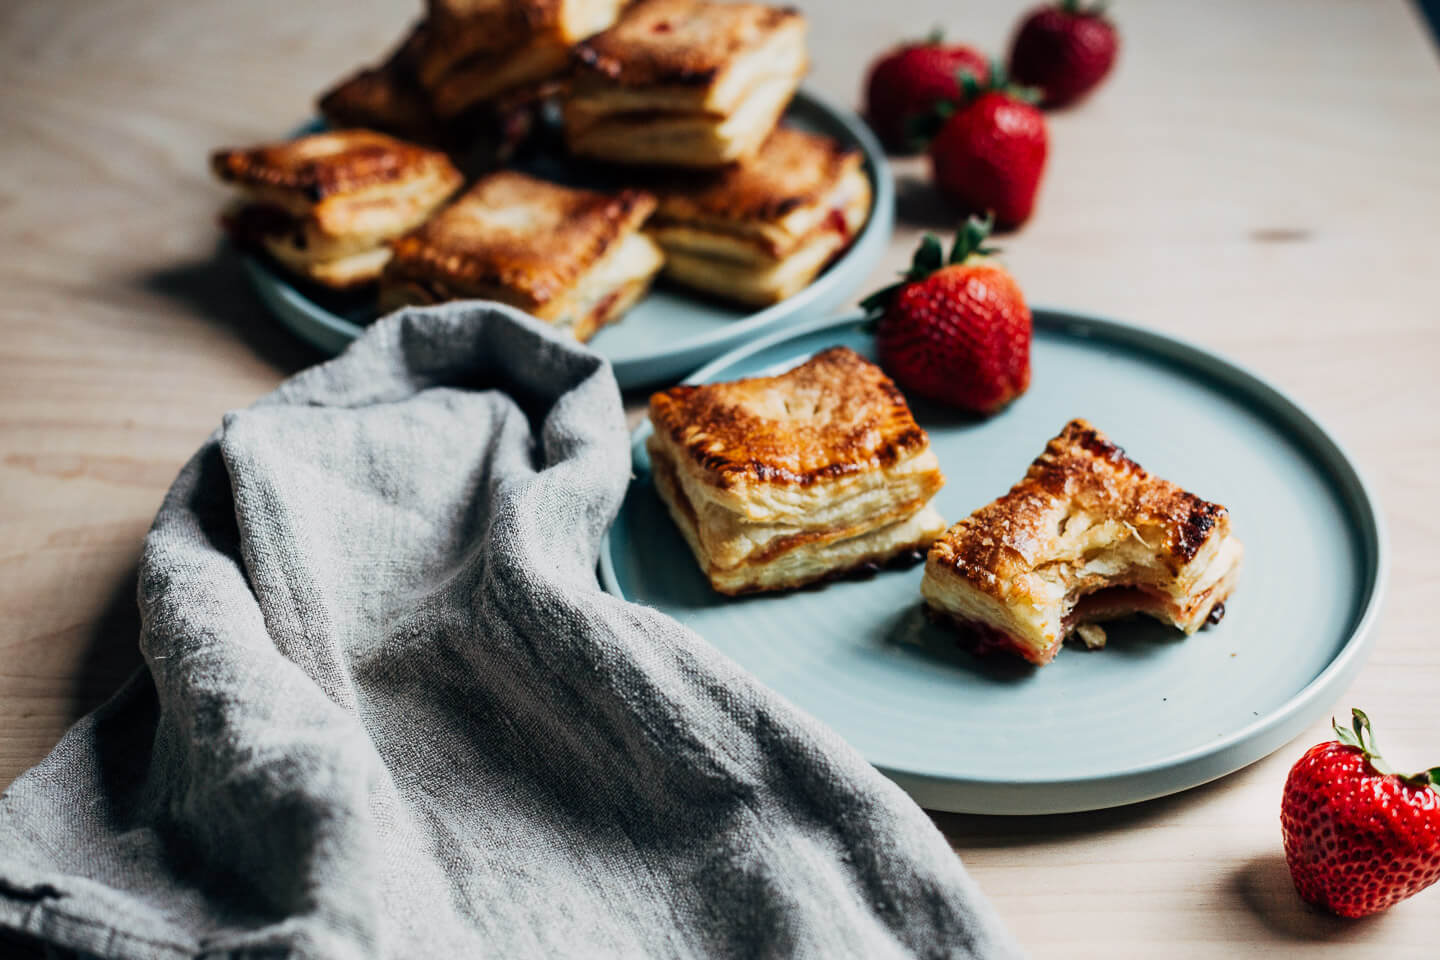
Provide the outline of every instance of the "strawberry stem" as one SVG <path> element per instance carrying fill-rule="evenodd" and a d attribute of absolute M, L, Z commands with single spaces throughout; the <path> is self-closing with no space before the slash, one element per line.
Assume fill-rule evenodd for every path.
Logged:
<path fill-rule="evenodd" d="M 997 253 L 998 249 L 985 247 L 984 242 L 989 236 L 994 226 L 994 212 L 989 210 L 984 221 L 972 216 L 962 225 L 957 233 L 948 261 L 951 264 L 961 263 L 971 255 L 985 256 Z"/>
<path fill-rule="evenodd" d="M 971 216 L 959 229 L 947 259 L 941 240 L 931 232 L 925 234 L 916 250 L 909 268 L 901 274 L 902 280 L 879 290 L 862 300 L 860 305 L 869 317 L 873 318 L 884 312 L 890 301 L 899 290 L 910 283 L 922 281 L 944 266 L 962 263 L 971 256 L 988 256 L 1000 251 L 983 245 L 994 226 L 994 215 L 991 211 L 984 220 Z"/>
<path fill-rule="evenodd" d="M 1352 727 L 1348 729 L 1342 728 L 1332 719 L 1332 727 L 1341 743 L 1360 750 L 1372 768 L 1381 775 L 1393 775 L 1408 785 L 1418 788 L 1429 788 L 1440 794 L 1440 766 L 1409 775 L 1399 774 L 1381 757 L 1370 719 L 1362 710 L 1352 707 Z"/>
<path fill-rule="evenodd" d="M 1064 12 L 1073 16 L 1080 16 L 1101 17 L 1106 14 L 1108 3 L 1104 0 L 1099 0 L 1088 7 L 1082 6 L 1081 0 L 1061 0 L 1060 9 Z"/>

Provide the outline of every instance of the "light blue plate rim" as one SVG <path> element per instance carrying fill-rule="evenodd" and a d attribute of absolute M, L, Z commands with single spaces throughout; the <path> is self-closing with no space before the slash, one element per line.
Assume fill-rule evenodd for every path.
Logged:
<path fill-rule="evenodd" d="M 1130 804 L 1191 789 L 1224 776 L 1264 758 L 1323 717 L 1328 705 L 1355 676 L 1370 648 L 1389 578 L 1390 563 L 1387 530 L 1372 486 L 1340 441 L 1304 406 L 1243 365 L 1188 340 L 1114 320 L 1053 308 L 1033 307 L 1035 329 L 1110 342 L 1140 350 L 1185 367 L 1248 395 L 1273 422 L 1287 429 L 1329 474 L 1364 546 L 1364 599 L 1348 638 L 1327 666 L 1286 702 L 1221 739 L 1150 763 L 1076 778 L 971 776 L 963 779 L 876 764 L 877 768 L 926 808 L 957 812 L 1020 815 L 1074 812 Z M 684 383 L 697 384 L 723 379 L 729 369 L 774 346 L 830 329 L 840 330 L 864 323 L 863 315 L 816 318 L 756 339 L 697 369 Z M 612 557 L 612 538 L 607 532 L 599 558 L 600 582 L 606 591 L 624 600 Z M 652 428 L 647 419 L 631 435 L 632 455 L 637 456 Z"/>
<path fill-rule="evenodd" d="M 787 114 L 807 115 L 833 135 L 848 137 L 861 149 L 873 189 L 871 215 L 850 247 L 806 288 L 781 302 L 762 309 L 726 326 L 675 341 L 659 341 L 653 350 L 612 354 L 605 352 L 603 341 L 591 346 L 608 359 L 623 389 L 674 379 L 756 335 L 777 328 L 788 329 L 791 321 L 838 308 L 858 289 L 887 250 L 894 229 L 896 192 L 893 174 L 882 146 L 860 116 L 809 91 L 799 90 L 787 110 Z M 325 352 L 337 353 L 366 329 L 316 303 L 258 257 L 244 256 L 245 269 L 263 302 L 290 331 Z M 320 128 L 314 123 L 301 128 L 297 133 Z"/>

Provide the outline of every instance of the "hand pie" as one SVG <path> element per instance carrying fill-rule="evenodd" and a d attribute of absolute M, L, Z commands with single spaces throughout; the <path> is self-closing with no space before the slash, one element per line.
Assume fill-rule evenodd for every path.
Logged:
<path fill-rule="evenodd" d="M 534 85 L 562 73 L 568 65 L 571 48 L 579 41 L 612 25 L 627 0 L 429 0 L 427 39 L 419 58 L 418 73 L 422 84 L 429 90 L 436 113 L 443 118 L 455 117 L 480 104 L 491 102 L 510 91 Z"/>
<path fill-rule="evenodd" d="M 647 442 L 656 489 L 713 587 L 725 595 L 787 589 L 886 564 L 926 548 L 945 524 L 929 501 L 945 482 L 926 434 L 915 422 L 901 393 L 879 368 L 845 347 L 825 350 L 786 374 L 699 386 L 682 385 L 652 395 L 649 412 L 655 430 Z"/>
<path fill-rule="evenodd" d="M 861 154 L 827 137 L 782 127 L 773 131 L 756 156 L 714 173 L 692 173 L 656 187 L 660 203 L 649 230 L 666 253 L 666 275 L 677 283 L 756 307 L 775 303 L 803 289 L 837 253 L 844 249 L 868 219 L 872 187 L 862 167 Z"/>
<path fill-rule="evenodd" d="M 305 136 L 293 141 L 249 148 L 221 150 L 212 155 L 212 168 L 219 178 L 242 189 L 242 198 L 223 221 L 240 243 L 268 254 L 287 269 L 322 286 L 342 289 L 374 282 L 390 257 L 389 242 L 422 222 L 461 185 L 462 177 L 445 154 L 367 130 L 344 130 Z"/>
<path fill-rule="evenodd" d="M 948 529 L 930 549 L 921 588 L 926 603 L 936 618 L 954 623 L 978 650 L 1006 649 L 1039 666 L 1050 662 L 1069 633 L 1076 630 L 1090 647 L 1103 644 L 1105 634 L 1095 623 L 1140 612 L 1190 633 L 1223 615 L 1223 603 L 1233 588 L 1244 549 L 1230 531 L 1229 512 L 1145 471 L 1085 420 L 1074 420 L 1051 442 L 1019 483 L 1005 495 Z"/>
<path fill-rule="evenodd" d="M 721 166 L 753 154 L 771 132 L 807 68 L 803 17 L 793 10 L 748 3 L 713 3 L 702 0 L 643 0 L 626 12 L 615 26 L 581 44 L 575 51 L 576 74 L 564 107 L 566 139 L 572 153 L 619 163 L 697 167 Z"/>
<path fill-rule="evenodd" d="M 449 139 L 431 107 L 428 95 L 419 83 L 416 71 L 419 56 L 426 42 L 427 30 L 425 23 L 416 24 L 398 48 L 379 67 L 362 69 L 323 94 L 318 101 L 319 110 L 331 126 L 337 128 L 362 128 L 379 131 L 416 142 L 442 146 Z"/>
<path fill-rule="evenodd" d="M 654 197 L 641 191 L 626 190 L 614 195 L 565 187 L 507 170 L 482 178 L 453 203 L 416 230 L 398 240 L 382 281 L 382 308 L 466 298 L 491 299 L 511 304 L 586 341 L 606 323 L 614 322 L 645 293 L 662 264 L 661 251 L 639 228 L 655 207 Z"/>

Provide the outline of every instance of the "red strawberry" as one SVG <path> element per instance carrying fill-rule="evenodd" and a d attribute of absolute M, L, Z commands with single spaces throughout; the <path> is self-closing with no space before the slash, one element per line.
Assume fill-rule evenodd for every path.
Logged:
<path fill-rule="evenodd" d="M 963 214 L 993 213 L 997 225 L 1006 228 L 1018 226 L 1031 216 L 1048 150 L 1048 132 L 1041 112 L 1014 93 L 999 89 L 980 94 L 947 119 L 929 148 L 934 181 L 941 194 Z"/>
<path fill-rule="evenodd" d="M 971 218 L 960 230 L 946 264 L 940 240 L 926 234 L 903 281 L 867 297 L 862 306 L 869 312 L 880 314 L 875 337 L 879 363 L 904 389 L 936 401 L 980 413 L 994 413 L 1025 391 L 1030 375 L 1031 314 L 1013 277 L 987 254 L 996 252 L 982 247 L 992 223 Z"/>
<path fill-rule="evenodd" d="M 867 83 L 866 104 L 867 119 L 884 144 L 895 153 L 916 153 L 922 148 L 911 130 L 917 120 L 932 113 L 940 103 L 958 99 L 961 94 L 959 74 L 970 73 L 978 82 L 989 76 L 990 66 L 985 55 L 967 46 L 942 44 L 938 31 L 922 42 L 908 44 L 891 51 L 872 65 Z"/>
<path fill-rule="evenodd" d="M 1378 912 L 1440 881 L 1440 766 L 1412 776 L 1395 775 L 1379 756 L 1367 716 L 1353 708 L 1353 732 L 1333 724 L 1339 739 L 1314 746 L 1292 767 L 1284 789 L 1281 820 L 1286 858 L 1300 897 L 1343 917 L 1360 917 Z"/>
<path fill-rule="evenodd" d="M 1097 86 L 1113 66 L 1118 51 L 1118 35 L 1113 24 L 1104 16 L 1100 5 L 1082 10 L 1078 0 L 1063 0 L 1059 5 L 1036 8 L 1025 17 L 1015 38 L 1009 62 L 1009 72 L 1016 82 L 1043 90 L 1042 107 L 1057 107 L 1072 103 Z"/>

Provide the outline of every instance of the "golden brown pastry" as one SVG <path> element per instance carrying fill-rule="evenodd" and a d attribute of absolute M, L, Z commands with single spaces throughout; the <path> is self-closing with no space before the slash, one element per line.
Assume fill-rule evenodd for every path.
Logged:
<path fill-rule="evenodd" d="M 375 282 L 390 254 L 389 242 L 422 222 L 462 184 L 462 177 L 445 154 L 368 130 L 341 130 L 243 149 L 223 149 L 212 154 L 212 168 L 220 179 L 241 189 L 242 197 L 225 218 L 226 225 L 241 244 L 265 252 L 291 272 L 328 287 L 343 289 Z"/>
<path fill-rule="evenodd" d="M 383 308 L 467 298 L 493 299 L 518 307 L 586 341 L 607 323 L 614 322 L 645 293 L 663 261 L 658 247 L 639 230 L 656 205 L 652 194 L 630 189 L 615 195 L 565 187 L 510 170 L 483 177 L 450 205 L 413 232 L 398 240 L 382 281 Z"/>
<path fill-rule="evenodd" d="M 427 38 L 418 58 L 418 77 L 430 94 L 435 111 L 442 118 L 455 117 L 480 104 L 489 103 L 518 88 L 529 87 L 562 73 L 567 67 L 571 48 L 579 41 L 612 25 L 627 0 L 428 0 Z"/>
<path fill-rule="evenodd" d="M 652 395 L 649 411 L 654 430 L 647 442 L 656 489 L 715 590 L 728 594 L 787 589 L 886 564 L 925 548 L 943 528 L 944 521 L 929 502 L 945 482 L 925 432 L 916 424 L 901 393 L 879 368 L 845 347 L 823 351 L 786 374 L 698 386 L 682 385 Z"/>
<path fill-rule="evenodd" d="M 1051 661 L 1069 633 L 1076 630 L 1090 647 L 1104 644 L 1104 633 L 1096 622 L 1142 612 L 1191 634 L 1208 620 L 1218 621 L 1237 576 L 1244 549 L 1230 531 L 1229 512 L 1145 471 L 1085 420 L 1074 420 L 1055 438 L 1012 490 L 947 530 L 930 549 L 921 588 L 926 603 L 937 618 L 954 623 L 978 650 L 1004 649 L 1040 666 Z"/>
<path fill-rule="evenodd" d="M 806 287 L 829 261 L 848 245 L 868 219 L 872 193 L 860 153 L 828 137 L 779 126 L 754 157 L 714 173 L 689 173 L 655 187 L 661 202 L 648 229 L 666 253 L 666 275 L 680 284 L 749 305 L 762 306 L 777 302 Z"/>
<path fill-rule="evenodd" d="M 436 145 L 447 145 L 450 137 L 432 109 L 428 94 L 420 84 L 416 72 L 419 57 L 427 39 L 427 26 L 422 22 L 416 24 L 397 49 L 379 66 L 360 70 L 323 94 L 316 104 L 326 120 L 333 128 L 361 128 L 379 131 L 415 142 Z"/>
<path fill-rule="evenodd" d="M 696 167 L 722 166 L 753 154 L 772 131 L 807 68 L 804 18 L 794 10 L 749 3 L 717 3 L 700 0 L 644 0 L 627 10 L 615 26 L 581 44 L 575 51 L 576 74 L 564 106 L 566 138 L 572 153 L 618 163 Z"/>

